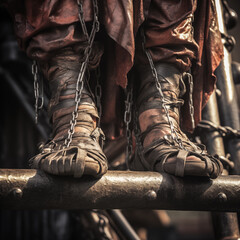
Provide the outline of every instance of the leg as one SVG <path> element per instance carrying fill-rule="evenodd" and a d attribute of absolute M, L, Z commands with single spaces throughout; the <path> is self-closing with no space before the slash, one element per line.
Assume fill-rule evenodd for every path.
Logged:
<path fill-rule="evenodd" d="M 75 52 L 70 48 L 63 48 L 47 61 L 40 62 L 41 69 L 48 81 L 51 92 L 51 97 L 49 107 L 49 116 L 53 125 L 53 139 L 41 148 L 41 153 L 31 159 L 31 164 L 33 168 L 38 168 L 52 174 L 61 175 L 72 175 L 75 177 L 80 177 L 84 174 L 96 176 L 100 176 L 106 172 L 107 168 L 106 158 L 99 144 L 103 135 L 98 123 L 99 116 L 91 94 L 88 89 L 86 83 L 80 83 L 79 90 L 82 85 L 82 91 L 78 98 L 80 101 L 77 106 L 75 98 L 76 94 L 76 90 L 79 71 L 84 53 Z M 96 61 L 94 65 L 98 64 L 101 57 L 101 53 Z M 73 135 L 69 138 L 70 127 Z M 97 49 L 97 45 L 92 47 Z M 75 115 L 74 120 L 72 115 Z"/>
<path fill-rule="evenodd" d="M 28 56 L 36 61 L 38 66 L 48 83 L 51 94 L 49 106 L 49 119 L 53 126 L 52 140 L 41 147 L 41 153 L 31 159 L 30 161 L 33 168 L 41 169 L 49 173 L 59 175 L 72 175 L 75 177 L 80 177 L 84 174 L 99 177 L 107 171 L 107 163 L 106 158 L 99 143 L 104 136 L 99 126 L 99 116 L 94 102 L 94 98 L 91 94 L 86 80 L 87 76 L 86 72 L 94 69 L 98 66 L 103 53 L 103 49 L 100 43 L 95 41 L 94 37 L 90 37 L 92 41 L 87 41 L 83 29 L 83 24 L 80 25 L 78 17 L 78 8 L 77 1 L 70 0 L 68 1 L 54 1 L 50 3 L 47 1 L 40 2 L 24 1 L 20 3 L 12 4 L 8 6 L 15 20 L 16 33 L 21 47 L 27 52 Z M 83 11 L 86 13 L 82 22 L 87 21 L 92 21 L 92 5 L 88 1 L 84 1 Z M 97 16 L 93 21 L 97 21 Z"/>
<path fill-rule="evenodd" d="M 184 102 L 181 98 L 186 93 L 186 78 L 191 75 L 185 72 L 189 70 L 193 58 L 197 50 L 197 46 L 193 38 L 192 19 L 194 6 L 190 0 L 187 8 L 183 2 L 176 5 L 176 2 L 166 1 L 152 1 L 149 12 L 149 17 L 143 28 L 142 41 L 144 41 L 144 48 L 137 57 L 136 72 L 137 70 L 137 79 L 140 85 L 136 105 L 136 111 L 138 115 L 139 128 L 136 132 L 137 144 L 137 153 L 133 162 L 133 168 L 138 170 L 143 169 L 169 173 L 178 176 L 190 175 L 193 176 L 206 176 L 211 178 L 215 178 L 222 172 L 222 165 L 218 160 L 207 154 L 204 148 L 198 146 L 190 141 L 180 128 L 180 108 Z M 157 16 L 156 9 L 163 14 L 159 17 Z M 147 57 L 144 60 L 144 53 Z M 176 16 L 172 15 L 175 11 Z M 166 9 L 167 5 L 168 11 Z"/>

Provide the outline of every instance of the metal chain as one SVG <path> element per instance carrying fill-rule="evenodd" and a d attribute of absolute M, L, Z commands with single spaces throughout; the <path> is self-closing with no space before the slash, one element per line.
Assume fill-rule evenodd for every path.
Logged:
<path fill-rule="evenodd" d="M 228 35 L 225 33 L 221 33 L 221 38 L 223 39 L 223 43 L 226 48 L 230 54 L 234 48 L 235 44 L 236 46 L 236 41 L 234 37 L 230 35 Z"/>
<path fill-rule="evenodd" d="M 191 119 L 192 129 L 195 129 L 194 111 L 193 100 L 193 79 L 192 74 L 188 73 L 186 73 L 188 82 L 189 84 L 189 105 L 190 115 Z"/>
<path fill-rule="evenodd" d="M 86 25 L 84 19 L 83 10 L 83 6 L 80 0 L 77 0 L 78 7 L 78 11 L 79 21 L 80 21 L 83 33 L 87 40 L 88 38 L 89 40 L 89 37 Z"/>
<path fill-rule="evenodd" d="M 233 138 L 240 138 L 240 130 L 237 130 L 232 128 L 228 126 L 218 126 L 213 123 L 210 121 L 206 120 L 202 120 L 197 126 L 198 129 L 202 129 L 210 131 L 215 131 L 219 132 L 222 137 Z"/>
<path fill-rule="evenodd" d="M 78 109 L 81 99 L 82 92 L 84 85 L 84 78 L 85 74 L 88 64 L 91 52 L 92 52 L 92 47 L 95 36 L 95 34 L 99 31 L 98 10 L 97 2 L 96 0 L 92 0 L 94 13 L 94 17 L 91 32 L 89 37 L 89 33 L 88 35 L 86 24 L 83 17 L 83 9 L 82 4 L 80 0 L 77 1 L 78 4 L 79 14 L 79 20 L 81 24 L 83 32 L 87 39 L 88 45 L 85 50 L 84 52 L 85 60 L 82 62 L 78 76 L 76 85 L 75 102 L 75 107 L 73 112 L 72 113 L 72 118 L 70 122 L 70 128 L 68 131 L 68 135 L 64 142 L 63 147 L 63 149 L 70 146 L 74 132 L 75 132 L 75 127 L 77 122 L 78 114 Z"/>
<path fill-rule="evenodd" d="M 132 131 L 130 127 L 130 125 L 132 118 L 132 113 L 133 95 L 133 90 L 132 86 L 131 86 L 127 88 L 127 98 L 125 102 L 125 107 L 124 120 L 126 127 L 126 135 L 127 141 L 126 152 L 126 156 L 125 160 L 126 162 L 127 170 L 129 170 L 129 162 L 131 158 L 133 146 L 132 145 Z"/>
<path fill-rule="evenodd" d="M 195 129 L 194 111 L 193 98 L 193 78 L 191 73 L 185 73 L 185 76 L 187 76 L 187 78 L 189 86 L 189 105 L 190 115 L 191 119 L 192 129 Z M 190 14 L 189 17 L 191 20 L 191 39 L 193 42 L 194 38 L 194 29 L 193 25 L 194 19 L 194 15 L 192 14 Z"/>
<path fill-rule="evenodd" d="M 231 169 L 234 169 L 235 164 L 234 163 L 233 161 L 232 163 L 231 156 L 228 152 L 226 156 L 218 156 L 217 154 L 217 156 L 224 166 L 225 168 L 227 167 Z"/>
<path fill-rule="evenodd" d="M 164 96 L 162 89 L 161 84 L 159 80 L 157 71 L 154 65 L 153 60 L 149 51 L 145 47 L 146 40 L 143 28 L 141 28 L 141 34 L 143 39 L 142 46 L 143 50 L 145 53 L 147 57 L 151 68 L 152 74 L 155 80 L 156 87 L 159 93 L 161 101 L 162 101 L 162 106 L 164 110 L 167 117 L 168 123 L 170 127 L 172 140 L 176 142 L 179 146 L 181 149 L 185 149 L 183 145 L 183 143 L 181 139 L 179 138 L 172 121 L 171 121 L 168 108 L 170 107 L 166 106 L 172 103 L 168 101 Z"/>
<path fill-rule="evenodd" d="M 41 91 L 41 95 L 40 97 L 39 88 L 39 74 L 38 70 L 37 61 L 35 60 L 33 60 L 32 68 L 32 72 L 34 79 L 34 88 L 35 104 L 35 122 L 37 125 L 38 121 L 38 111 L 43 108 L 44 101 L 43 92 L 43 83 L 41 84 L 42 88 Z M 39 99 L 41 99 L 41 103 L 39 107 Z"/>
<path fill-rule="evenodd" d="M 101 240 L 111 240 L 107 235 L 105 231 L 105 229 L 107 226 L 105 219 L 102 217 L 100 213 L 97 213 L 99 220 L 98 224 L 99 230 L 99 231 L 101 234 Z"/>

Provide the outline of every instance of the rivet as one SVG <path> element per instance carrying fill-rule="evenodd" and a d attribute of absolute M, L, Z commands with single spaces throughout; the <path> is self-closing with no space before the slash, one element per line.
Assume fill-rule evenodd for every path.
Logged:
<path fill-rule="evenodd" d="M 21 189 L 19 188 L 13 188 L 12 191 L 11 191 L 14 197 L 20 199 L 22 197 L 23 193 Z"/>
<path fill-rule="evenodd" d="M 155 200 L 157 197 L 157 195 L 155 191 L 153 190 L 149 190 L 147 193 L 147 198 L 150 200 Z"/>
<path fill-rule="evenodd" d="M 221 192 L 218 194 L 218 198 L 220 202 L 226 202 L 227 201 L 227 197 L 225 193 Z"/>

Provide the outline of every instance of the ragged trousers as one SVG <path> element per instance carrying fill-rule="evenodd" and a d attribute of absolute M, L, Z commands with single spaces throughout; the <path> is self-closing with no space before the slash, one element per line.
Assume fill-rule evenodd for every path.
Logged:
<path fill-rule="evenodd" d="M 201 118 L 201 112 L 214 88 L 216 79 L 213 73 L 223 56 L 221 40 L 217 25 L 215 10 L 211 0 L 178 0 L 103 0 L 98 2 L 101 30 L 96 39 L 101 43 L 104 49 L 102 74 L 104 75 L 103 90 L 103 113 L 102 122 L 106 129 L 106 136 L 111 139 L 121 134 L 122 120 L 120 108 L 123 101 L 120 89 L 127 87 L 127 75 L 134 65 L 148 64 L 147 59 L 142 49 L 142 41 L 138 28 L 143 27 L 146 37 L 146 46 L 150 51 L 154 62 L 162 62 L 172 64 L 182 72 L 191 70 L 194 77 L 194 89 L 193 100 L 195 111 L 194 121 L 198 122 Z M 15 30 L 20 48 L 24 50 L 30 58 L 40 61 L 47 61 L 55 53 L 66 47 L 71 47 L 77 52 L 80 46 L 84 45 L 85 40 L 79 21 L 77 0 L 61 0 L 9 0 L 4 3 L 13 17 Z M 192 131 L 188 106 L 188 98 L 186 93 L 185 104 L 182 109 L 181 120 L 182 129 Z M 85 22 L 91 22 L 93 15 L 93 6 L 91 0 L 82 0 Z"/>

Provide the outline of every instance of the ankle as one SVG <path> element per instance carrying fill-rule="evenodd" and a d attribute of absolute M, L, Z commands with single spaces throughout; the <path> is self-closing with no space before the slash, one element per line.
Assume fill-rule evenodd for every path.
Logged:
<path fill-rule="evenodd" d="M 74 130 L 75 133 L 85 133 L 88 135 L 92 134 L 91 133 L 97 126 L 98 117 L 96 107 L 92 104 L 84 103 L 79 106 L 78 111 L 78 115 L 76 119 L 76 124 Z M 53 122 L 53 140 L 61 139 L 65 137 L 67 137 L 71 122 L 73 109 L 62 109 L 58 111 L 60 112 L 55 112 Z"/>

